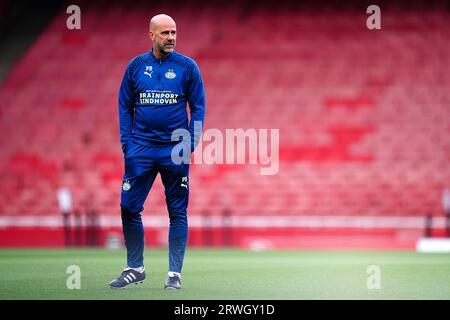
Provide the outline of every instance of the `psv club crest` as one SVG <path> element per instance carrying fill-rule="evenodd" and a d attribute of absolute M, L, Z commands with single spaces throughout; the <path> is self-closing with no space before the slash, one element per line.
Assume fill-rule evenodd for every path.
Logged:
<path fill-rule="evenodd" d="M 124 182 L 122 187 L 123 191 L 127 191 L 130 190 L 131 186 L 128 180 Z"/>
<path fill-rule="evenodd" d="M 176 73 L 172 70 L 174 69 L 170 69 L 165 73 L 165 77 L 168 79 L 174 79 L 176 77 Z"/>

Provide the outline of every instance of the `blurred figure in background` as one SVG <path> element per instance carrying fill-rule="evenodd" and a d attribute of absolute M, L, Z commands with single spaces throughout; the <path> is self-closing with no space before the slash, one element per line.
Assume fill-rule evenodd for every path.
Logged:
<path fill-rule="evenodd" d="M 70 214 L 72 210 L 72 196 L 70 190 L 67 188 L 60 188 L 57 192 L 58 205 L 63 218 L 64 239 L 64 243 L 67 248 L 72 245 L 71 241 L 70 222 Z"/>
<path fill-rule="evenodd" d="M 445 216 L 446 226 L 446 236 L 449 237 L 450 237 L 450 191 L 447 187 L 443 192 L 442 197 L 442 203 Z"/>
<path fill-rule="evenodd" d="M 100 245 L 99 240 L 99 227 L 100 229 L 99 221 L 97 205 L 93 202 L 94 196 L 90 194 L 87 198 L 85 206 L 86 224 L 86 245 L 88 246 L 95 247 Z"/>
<path fill-rule="evenodd" d="M 75 207 L 73 211 L 73 227 L 74 225 L 73 232 L 73 240 L 72 245 L 77 247 L 85 245 L 84 244 L 84 234 L 82 216 L 82 210 L 80 206 L 75 206 Z"/>

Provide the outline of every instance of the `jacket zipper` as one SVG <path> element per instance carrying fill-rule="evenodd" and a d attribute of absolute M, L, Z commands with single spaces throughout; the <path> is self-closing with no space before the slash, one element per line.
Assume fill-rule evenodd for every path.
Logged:
<path fill-rule="evenodd" d="M 162 61 L 160 58 L 159 61 L 160 66 L 158 72 L 158 82 L 160 82 L 161 78 L 161 69 Z"/>

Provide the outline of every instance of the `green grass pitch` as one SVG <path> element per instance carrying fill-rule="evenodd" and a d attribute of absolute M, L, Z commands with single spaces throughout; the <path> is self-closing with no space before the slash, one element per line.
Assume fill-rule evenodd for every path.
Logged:
<path fill-rule="evenodd" d="M 183 289 L 178 291 L 168 291 L 162 289 L 167 270 L 167 249 L 150 249 L 145 252 L 147 278 L 144 284 L 132 285 L 120 290 L 110 290 L 106 284 L 120 273 L 125 264 L 125 250 L 89 249 L 22 250 L 16 249 L 0 250 L 0 299 L 184 299 L 188 300 L 265 299 L 450 299 L 450 254 L 424 254 L 402 251 L 355 251 L 287 250 L 256 252 L 234 249 L 189 249 L 186 254 L 182 281 Z M 80 266 L 81 276 L 81 289 L 67 289 L 66 282 L 70 274 L 65 273 L 70 265 Z M 381 289 L 368 289 L 366 280 L 373 275 L 366 272 L 371 264 L 379 267 Z"/>

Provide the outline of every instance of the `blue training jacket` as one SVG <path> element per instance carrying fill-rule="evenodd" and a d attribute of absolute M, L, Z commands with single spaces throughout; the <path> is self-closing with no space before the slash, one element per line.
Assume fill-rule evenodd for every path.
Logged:
<path fill-rule="evenodd" d="M 120 141 L 124 151 L 130 139 L 140 144 L 151 146 L 160 146 L 164 144 L 174 144 L 178 142 L 171 141 L 171 135 L 175 129 L 188 129 L 191 136 L 191 151 L 193 151 L 200 138 L 201 132 L 194 132 L 194 121 L 200 121 L 202 129 L 205 113 L 205 96 L 203 82 L 198 66 L 194 60 L 174 51 L 163 59 L 157 59 L 153 54 L 153 50 L 140 55 L 130 61 L 125 72 L 119 92 L 119 107 Z M 187 102 L 189 104 L 191 119 L 188 123 Z"/>

